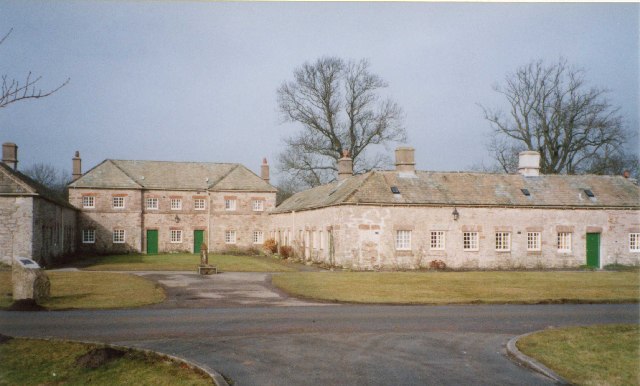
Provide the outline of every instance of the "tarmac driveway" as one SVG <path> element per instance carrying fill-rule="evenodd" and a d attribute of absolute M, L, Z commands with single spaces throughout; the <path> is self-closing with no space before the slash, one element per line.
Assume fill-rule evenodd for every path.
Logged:
<path fill-rule="evenodd" d="M 257 307 L 322 305 L 323 303 L 300 300 L 290 296 L 271 285 L 271 273 L 251 272 L 227 272 L 211 275 L 201 275 L 189 272 L 144 272 L 136 274 L 152 280 L 162 285 L 166 292 L 168 298 L 162 303 L 150 307 L 155 308 L 200 308 L 223 307 Z"/>

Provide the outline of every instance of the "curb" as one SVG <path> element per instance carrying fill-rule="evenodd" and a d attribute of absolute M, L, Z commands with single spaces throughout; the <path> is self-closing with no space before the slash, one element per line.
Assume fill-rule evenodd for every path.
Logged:
<path fill-rule="evenodd" d="M 512 338 L 508 341 L 506 349 L 509 357 L 519 364 L 543 375 L 562 385 L 570 385 L 572 384 L 538 361 L 524 354 L 517 348 L 516 344 L 519 339 L 535 333 L 543 331 L 544 330 L 539 330 L 520 335 Z"/>
<path fill-rule="evenodd" d="M 98 345 L 118 349 L 130 350 L 157 355 L 158 357 L 171 359 L 173 361 L 185 364 L 191 368 L 195 368 L 207 374 L 213 381 L 216 386 L 229 386 L 229 385 L 223 376 L 215 370 L 207 366 L 200 363 L 176 356 L 148 349 L 119 345 L 95 341 L 87 341 L 63 339 L 47 337 L 43 338 L 25 337 L 11 337 L 13 338 L 33 340 L 57 341 L 72 342 L 76 343 Z"/>

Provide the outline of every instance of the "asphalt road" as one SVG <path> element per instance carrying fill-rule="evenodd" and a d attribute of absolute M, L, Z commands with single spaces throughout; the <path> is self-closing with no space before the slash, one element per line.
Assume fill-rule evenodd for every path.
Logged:
<path fill-rule="evenodd" d="M 554 305 L 396 306 L 325 305 L 321 306 L 118 310 L 108 311 L 26 312 L 0 312 L 0 333 L 13 336 L 52 337 L 106 342 L 151 349 L 183 357 L 213 368 L 229 377 L 238 385 L 308 385 L 312 384 L 345 385 L 525 385 L 550 384 L 549 380 L 514 364 L 505 356 L 505 345 L 510 338 L 523 333 L 550 327 L 607 323 L 640 323 L 640 314 L 638 304 L 615 305 Z"/>

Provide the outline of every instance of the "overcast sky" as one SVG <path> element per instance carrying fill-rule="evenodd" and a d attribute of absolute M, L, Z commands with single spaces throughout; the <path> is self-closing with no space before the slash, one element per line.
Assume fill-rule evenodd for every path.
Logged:
<path fill-rule="evenodd" d="M 538 58 L 553 63 L 562 55 L 573 65 L 584 68 L 591 85 L 608 88 L 610 101 L 619 106 L 629 128 L 639 131 L 639 36 L 640 4 L 351 3 L 247 3 L 111 1 L 4 1 L 0 2 L 0 33 L 14 29 L 0 49 L 0 73 L 21 80 L 29 71 L 42 76 L 41 87 L 51 89 L 71 77 L 70 84 L 49 98 L 16 103 L 0 110 L 0 142 L 17 142 L 21 170 L 39 161 L 70 170 L 74 150 L 80 150 L 85 171 L 107 158 L 186 161 L 239 162 L 258 173 L 262 157 L 267 157 L 273 165 L 283 147 L 282 138 L 296 130 L 296 125 L 283 124 L 276 105 L 276 90 L 283 81 L 291 79 L 294 68 L 326 55 L 351 59 L 369 58 L 372 71 L 390 83 L 385 92 L 405 110 L 408 145 L 415 147 L 417 167 L 422 170 L 463 170 L 489 159 L 485 146 L 490 130 L 477 103 L 493 107 L 505 103 L 491 87 L 521 65 Z"/>

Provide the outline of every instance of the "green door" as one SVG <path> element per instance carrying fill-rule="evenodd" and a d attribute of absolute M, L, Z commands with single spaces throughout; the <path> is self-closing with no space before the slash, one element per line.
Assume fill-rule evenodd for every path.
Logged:
<path fill-rule="evenodd" d="M 586 245 L 587 265 L 591 267 L 600 268 L 599 254 L 600 250 L 600 233 L 587 233 L 586 238 Z"/>
<path fill-rule="evenodd" d="M 147 254 L 158 254 L 158 230 L 147 230 L 146 236 L 147 240 Z"/>
<path fill-rule="evenodd" d="M 200 249 L 204 239 L 204 230 L 194 230 L 194 248 L 193 253 L 199 254 L 200 253 Z"/>

